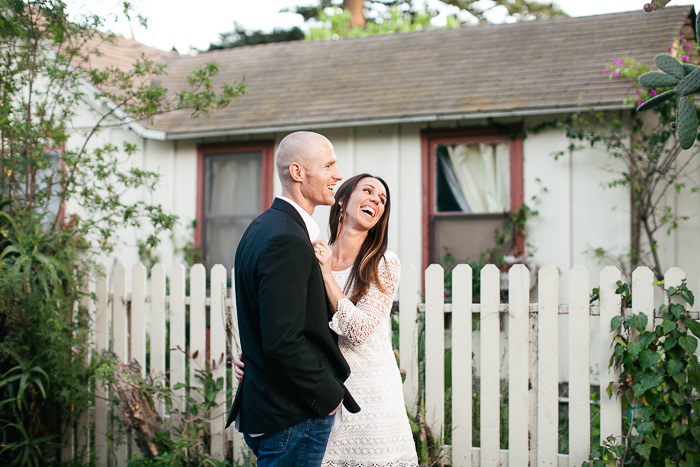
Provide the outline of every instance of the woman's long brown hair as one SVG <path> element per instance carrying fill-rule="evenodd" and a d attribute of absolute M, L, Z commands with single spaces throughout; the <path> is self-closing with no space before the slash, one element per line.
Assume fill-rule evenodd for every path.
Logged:
<path fill-rule="evenodd" d="M 374 178 L 383 184 L 386 192 L 386 201 L 382 217 L 368 233 L 353 264 L 350 276 L 344 291 L 346 297 L 351 289 L 350 301 L 355 304 L 365 295 L 373 282 L 377 284 L 381 291 L 385 291 L 384 285 L 379 281 L 379 264 L 387 249 L 388 237 L 388 223 L 391 206 L 389 188 L 385 181 L 379 177 L 367 173 L 363 173 L 350 178 L 344 182 L 335 194 L 336 203 L 331 207 L 329 222 L 330 230 L 329 244 L 333 244 L 337 240 L 344 225 L 341 212 L 343 206 L 347 207 L 351 196 L 359 182 L 365 178 Z"/>

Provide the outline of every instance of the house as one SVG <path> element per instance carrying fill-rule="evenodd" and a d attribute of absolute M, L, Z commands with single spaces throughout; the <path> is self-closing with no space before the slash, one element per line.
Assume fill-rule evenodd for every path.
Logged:
<path fill-rule="evenodd" d="M 287 133 L 300 129 L 321 132 L 333 142 L 345 177 L 365 171 L 383 177 L 389 184 L 393 203 L 389 245 L 404 261 L 422 271 L 428 264 L 440 261 L 446 246 L 456 259 L 474 258 L 493 245 L 492 232 L 503 223 L 505 215 L 539 194 L 538 216 L 528 220 L 527 238 L 517 237 L 514 244 L 522 250 L 529 244 L 537 265 L 554 264 L 566 278 L 569 267 L 582 263 L 591 271 L 594 285 L 602 266 L 585 251 L 598 245 L 623 250 L 630 244 L 629 194 L 623 188 L 604 188 L 612 175 L 603 168 L 615 163 L 603 152 L 590 150 L 557 160 L 551 155 L 568 147 L 566 135 L 554 128 L 533 133 L 529 130 L 543 123 L 561 120 L 585 104 L 627 118 L 633 109 L 621 102 L 633 90 L 625 80 L 610 80 L 603 70 L 612 60 L 625 55 L 648 64 L 678 36 L 694 37 L 695 12 L 692 6 L 674 6 L 649 14 L 640 11 L 575 18 L 562 17 L 522 23 L 435 30 L 324 41 L 306 41 L 261 45 L 182 56 L 158 51 L 120 37 L 114 46 L 103 46 L 101 62 L 123 64 L 143 53 L 168 65 L 168 73 L 159 83 L 171 89 L 185 87 L 185 76 L 208 61 L 220 64 L 220 80 L 245 82 L 246 91 L 240 102 L 212 113 L 210 118 L 191 119 L 188 112 L 178 111 L 160 115 L 151 122 L 129 122 L 103 131 L 99 137 L 112 142 L 128 140 L 142 149 L 131 163 L 162 174 L 160 187 L 151 197 L 181 217 L 183 227 L 174 235 L 177 247 L 190 236 L 184 226 L 196 218 L 198 223 L 194 236 L 209 266 L 219 262 L 231 268 L 237 242 L 249 222 L 265 209 L 280 190 L 273 163 L 276 146 Z M 687 194 L 669 201 L 691 219 L 663 240 L 660 250 L 665 267 L 679 266 L 689 274 L 691 288 L 697 292 L 700 269 L 700 196 Z M 178 260 L 171 240 L 166 238 L 158 253 L 167 266 Z M 126 247 L 114 254 L 126 263 L 138 261 L 135 247 Z M 313 216 L 326 232 L 327 208 L 320 207 Z M 134 245 L 134 233 L 126 233 L 125 242 Z"/>

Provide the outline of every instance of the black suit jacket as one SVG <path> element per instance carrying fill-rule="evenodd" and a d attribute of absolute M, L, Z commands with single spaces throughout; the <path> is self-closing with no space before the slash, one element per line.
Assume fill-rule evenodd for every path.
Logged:
<path fill-rule="evenodd" d="M 246 230 L 236 251 L 234 278 L 238 323 L 245 366 L 245 380 L 239 385 L 227 423 L 227 427 L 240 413 L 240 430 L 245 433 L 268 433 L 282 430 L 310 418 L 327 416 L 343 399 L 345 407 L 353 413 L 360 410 L 343 384 L 350 373 L 349 366 L 338 349 L 337 337 L 328 327 L 333 311 L 328 302 L 320 270 L 302 218 L 292 205 L 282 199 L 275 199 L 271 208 L 256 218 Z"/>

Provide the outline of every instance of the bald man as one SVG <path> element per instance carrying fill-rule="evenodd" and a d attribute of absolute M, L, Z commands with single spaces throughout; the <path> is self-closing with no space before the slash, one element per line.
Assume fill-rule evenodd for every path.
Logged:
<path fill-rule="evenodd" d="M 258 466 L 320 466 L 333 423 L 339 421 L 341 405 L 354 414 L 359 408 L 343 384 L 351 372 L 337 346 L 337 336 L 328 329 L 333 312 L 328 302 L 320 270 L 311 245 L 320 231 L 311 216 L 316 206 L 333 204 L 335 184 L 342 179 L 332 143 L 320 134 L 309 132 L 294 132 L 280 142 L 275 158 L 277 170 L 282 187 L 282 195 L 276 198 L 271 207 L 252 222 L 241 239 L 235 257 L 235 291 L 240 338 L 245 362 L 245 378 L 238 388 L 226 426 L 236 419 L 236 426 L 256 456 Z"/>

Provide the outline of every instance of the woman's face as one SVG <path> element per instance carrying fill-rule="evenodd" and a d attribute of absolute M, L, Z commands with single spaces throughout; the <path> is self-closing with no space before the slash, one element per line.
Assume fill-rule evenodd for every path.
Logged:
<path fill-rule="evenodd" d="M 348 200 L 348 205 L 344 207 L 345 213 L 345 221 L 346 227 L 355 227 L 361 230 L 368 230 L 375 226 L 379 221 L 384 213 L 387 198 L 385 186 L 378 180 L 369 176 L 360 180 L 355 187 Z"/>

